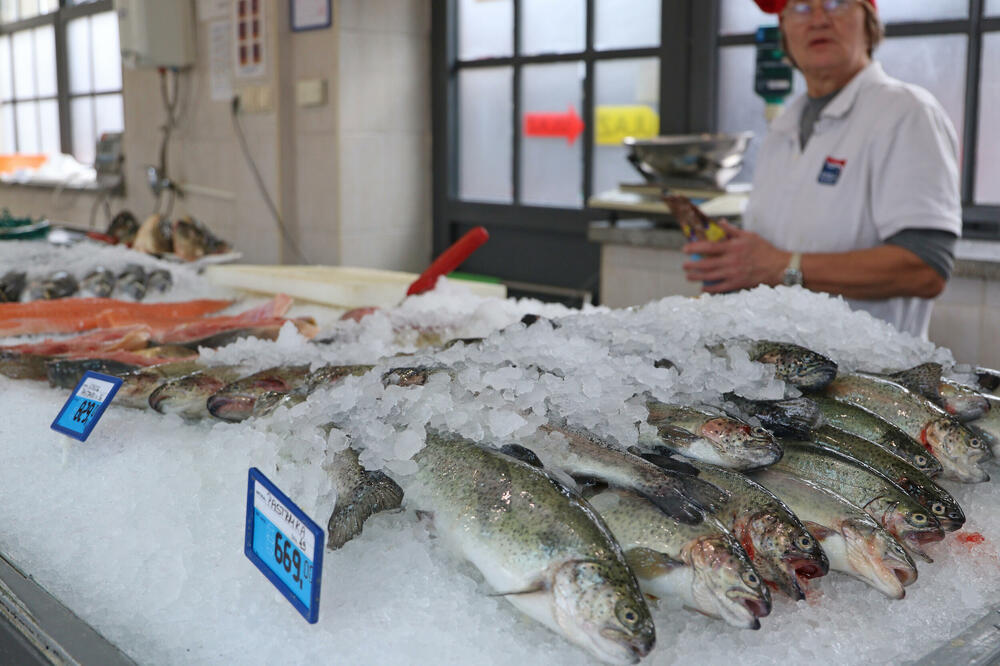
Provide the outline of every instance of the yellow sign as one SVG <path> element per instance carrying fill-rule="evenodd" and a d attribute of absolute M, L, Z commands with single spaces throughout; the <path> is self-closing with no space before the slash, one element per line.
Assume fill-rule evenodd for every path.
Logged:
<path fill-rule="evenodd" d="M 659 117 L 656 111 L 645 105 L 598 105 L 595 110 L 595 144 L 600 145 L 620 145 L 625 137 L 643 138 L 650 138 L 658 135 L 659 127 Z"/>

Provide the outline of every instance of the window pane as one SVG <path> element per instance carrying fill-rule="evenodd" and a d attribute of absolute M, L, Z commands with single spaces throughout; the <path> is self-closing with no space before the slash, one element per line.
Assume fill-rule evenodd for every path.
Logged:
<path fill-rule="evenodd" d="M 94 70 L 94 91 L 120 90 L 122 86 L 121 61 L 119 45 L 118 22 L 116 13 L 112 11 L 98 14 L 92 17 L 92 23 L 94 50 L 93 54 Z"/>
<path fill-rule="evenodd" d="M 91 92 L 93 88 L 92 83 L 91 58 L 92 51 L 91 46 L 90 21 L 88 17 L 71 20 L 67 25 L 67 40 L 70 92 L 74 94 Z"/>
<path fill-rule="evenodd" d="M 71 102 L 71 114 L 73 153 L 77 160 L 85 164 L 92 164 L 94 160 L 95 146 L 94 118 L 93 109 L 93 98 L 89 97 L 74 98 Z"/>
<path fill-rule="evenodd" d="M 521 53 L 527 55 L 543 53 L 559 53 L 583 51 L 585 46 L 585 0 L 523 0 L 521 6 L 522 28 L 521 41 Z"/>
<path fill-rule="evenodd" d="M 975 200 L 979 203 L 1000 205 L 1000 113 L 994 111 L 1000 107 L 1000 33 L 989 33 L 984 35 L 982 59 L 979 136 L 978 143 Z"/>
<path fill-rule="evenodd" d="M 959 18 L 967 18 L 969 4 L 968 0 L 935 0 L 931 2 L 915 2 L 911 0 L 877 0 L 879 14 L 884 22 L 920 21 Z"/>
<path fill-rule="evenodd" d="M 653 113 L 658 113 L 659 99 L 659 61 L 654 58 L 598 61 L 595 66 L 595 116 L 605 106 L 643 105 L 649 107 Z M 592 193 L 596 193 L 615 188 L 622 182 L 642 182 L 642 177 L 627 160 L 627 151 L 621 144 L 603 145 L 595 140 Z"/>
<path fill-rule="evenodd" d="M 57 92 L 55 44 L 55 26 L 49 25 L 34 29 L 37 94 L 40 97 L 56 96 Z"/>
<path fill-rule="evenodd" d="M 19 19 L 26 19 L 38 15 L 38 0 L 17 0 L 19 8 Z"/>
<path fill-rule="evenodd" d="M 9 36 L 2 36 L 0 39 L 0 100 L 11 100 L 13 93 L 10 54 L 11 45 Z"/>
<path fill-rule="evenodd" d="M 718 106 L 717 126 L 720 132 L 729 133 L 751 131 L 755 134 L 746 152 L 742 171 L 734 178 L 734 182 L 751 182 L 758 149 L 767 131 L 767 122 L 765 116 L 765 103 L 754 91 L 756 48 L 752 46 L 734 46 L 720 48 L 719 67 Z M 800 72 L 794 70 L 793 87 L 789 101 L 805 92 L 805 82 Z"/>
<path fill-rule="evenodd" d="M 954 125 L 960 142 L 963 131 L 966 55 L 968 38 L 964 35 L 949 35 L 945 36 L 928 36 L 887 39 L 874 55 L 880 61 L 888 74 L 904 81 L 924 87 L 934 95 L 944 108 Z"/>
<path fill-rule="evenodd" d="M 32 30 L 19 31 L 13 35 L 14 90 L 16 98 L 35 97 L 36 93 L 34 74 L 35 67 L 32 41 Z"/>
<path fill-rule="evenodd" d="M 512 68 L 505 67 L 464 70 L 460 71 L 458 79 L 459 105 L 459 197 L 463 199 L 512 202 Z"/>
<path fill-rule="evenodd" d="M 13 0 L 0 0 L 0 19 L 3 22 L 12 22 L 17 20 L 17 3 Z"/>
<path fill-rule="evenodd" d="M 16 145 L 14 115 L 14 105 L 9 103 L 0 105 L 0 153 L 4 154 L 15 153 L 17 149 Z"/>
<path fill-rule="evenodd" d="M 509 56 L 513 54 L 513 0 L 460 0 L 458 8 L 458 58 L 463 61 L 490 57 Z"/>
<path fill-rule="evenodd" d="M 661 0 L 595 0 L 595 48 L 601 50 L 650 46 L 657 46 L 660 42 L 660 16 Z"/>
<path fill-rule="evenodd" d="M 96 137 L 107 132 L 122 132 L 124 126 L 122 97 L 119 93 L 110 95 L 100 95 L 95 97 L 95 113 Z"/>
<path fill-rule="evenodd" d="M 34 102 L 22 102 L 15 106 L 16 110 L 18 149 L 19 153 L 37 154 L 40 149 L 38 137 L 38 105 Z"/>
<path fill-rule="evenodd" d="M 1000 15 L 1000 0 L 986 0 L 985 11 L 986 16 L 993 16 Z"/>
<path fill-rule="evenodd" d="M 584 73 L 584 63 L 562 63 L 550 65 L 525 66 L 522 71 L 522 104 L 521 201 L 526 204 L 577 207 L 582 206 L 582 141 L 578 140 L 584 129 L 580 114 Z"/>
<path fill-rule="evenodd" d="M 748 0 L 722 0 L 721 5 L 720 28 L 721 34 L 733 34 L 754 33 L 761 25 L 776 26 L 778 22 L 776 15 L 767 14 L 760 10 L 756 4 Z"/>
<path fill-rule="evenodd" d="M 44 14 L 53 12 L 57 10 L 59 5 L 59 0 L 39 0 L 39 12 Z"/>
<path fill-rule="evenodd" d="M 61 152 L 58 107 L 56 100 L 47 100 L 39 102 L 39 116 L 40 152 L 47 154 L 55 154 Z"/>

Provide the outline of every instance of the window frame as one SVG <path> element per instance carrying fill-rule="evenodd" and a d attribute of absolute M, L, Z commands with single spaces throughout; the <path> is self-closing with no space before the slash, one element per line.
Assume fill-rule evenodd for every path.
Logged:
<path fill-rule="evenodd" d="M 6 23 L 0 22 L 0 36 L 10 36 L 12 40 L 15 33 L 47 25 L 53 25 L 55 34 L 55 56 L 57 85 L 56 96 L 60 129 L 60 150 L 64 153 L 73 155 L 72 117 L 70 108 L 72 99 L 103 94 L 116 94 L 123 95 L 123 87 L 116 90 L 71 94 L 69 90 L 69 76 L 67 36 L 67 27 L 69 22 L 75 19 L 114 10 L 112 0 L 97 0 L 74 5 L 67 0 L 60 0 L 58 10 L 28 18 Z M 37 98 L 18 99 L 17 102 L 29 102 L 41 99 L 49 100 L 53 97 Z M 19 144 L 16 116 L 15 112 L 14 124 L 15 144 Z M 15 66 L 12 48 L 10 62 L 12 78 Z"/>

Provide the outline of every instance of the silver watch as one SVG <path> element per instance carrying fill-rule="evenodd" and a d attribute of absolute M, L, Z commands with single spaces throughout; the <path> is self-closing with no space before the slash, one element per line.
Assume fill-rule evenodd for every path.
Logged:
<path fill-rule="evenodd" d="M 796 252 L 792 254 L 790 261 L 783 274 L 782 279 L 782 284 L 786 286 L 803 285 L 803 275 L 801 269 L 801 253 Z"/>

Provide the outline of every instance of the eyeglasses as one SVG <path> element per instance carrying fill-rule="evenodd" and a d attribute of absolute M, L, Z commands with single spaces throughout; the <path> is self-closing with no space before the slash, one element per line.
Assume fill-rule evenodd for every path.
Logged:
<path fill-rule="evenodd" d="M 806 0 L 796 0 L 788 3 L 784 12 L 786 20 L 797 21 L 803 21 L 808 19 L 812 13 L 814 3 Z M 819 5 L 826 14 L 831 16 L 842 15 L 858 0 L 820 0 Z"/>

